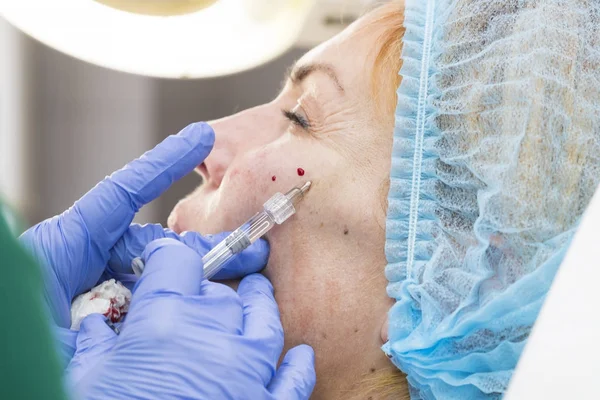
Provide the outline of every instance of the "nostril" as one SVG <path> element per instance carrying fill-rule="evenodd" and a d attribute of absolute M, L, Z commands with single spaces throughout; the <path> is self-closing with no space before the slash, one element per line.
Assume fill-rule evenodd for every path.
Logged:
<path fill-rule="evenodd" d="M 205 181 L 209 179 L 209 176 L 208 169 L 205 163 L 203 161 L 203 163 L 196 167 L 196 171 L 200 174 Z"/>

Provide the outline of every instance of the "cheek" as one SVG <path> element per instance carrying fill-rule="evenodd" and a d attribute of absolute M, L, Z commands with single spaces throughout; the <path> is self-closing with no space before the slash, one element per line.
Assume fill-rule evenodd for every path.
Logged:
<path fill-rule="evenodd" d="M 239 156 L 229 165 L 219 188 L 215 190 L 206 187 L 202 187 L 178 205 L 169 222 L 171 226 L 176 225 L 181 229 L 198 231 L 202 233 L 214 233 L 224 230 L 231 230 L 236 228 L 261 209 L 264 203 L 277 192 L 285 193 L 294 187 L 301 186 L 308 180 L 312 180 L 314 184 L 325 176 L 331 175 L 331 157 L 317 149 L 308 142 L 304 144 L 289 137 L 287 137 Z"/>
<path fill-rule="evenodd" d="M 227 185 L 231 183 L 236 184 L 241 184 L 253 186 L 259 185 L 263 186 L 267 184 L 267 177 L 270 177 L 273 162 L 270 156 L 265 149 L 249 153 L 235 161 L 230 167 L 225 177 L 223 185 Z"/>
<path fill-rule="evenodd" d="M 248 192 L 243 195 L 254 200 L 261 205 L 276 192 L 286 192 L 295 186 L 301 186 L 310 177 L 310 167 L 301 162 L 301 154 L 299 150 L 290 151 L 289 147 L 272 145 L 248 154 L 231 165 L 230 169 L 223 182 L 223 190 L 227 192 L 236 188 L 246 188 Z"/>
<path fill-rule="evenodd" d="M 233 230 L 243 223 L 255 213 L 261 210 L 263 204 L 277 191 L 286 191 L 290 188 L 282 188 L 285 181 L 280 173 L 281 167 L 280 157 L 268 147 L 264 147 L 237 158 L 230 164 L 219 188 L 214 191 L 200 189 L 198 201 L 191 201 L 188 208 L 196 208 L 205 218 L 205 224 L 211 227 L 210 231 Z M 271 179 L 276 176 L 275 182 Z"/>
<path fill-rule="evenodd" d="M 247 206 L 255 208 L 255 204 L 264 200 L 264 193 L 268 192 L 268 188 L 272 185 L 271 176 L 275 174 L 273 163 L 268 154 L 264 149 L 259 151 L 250 153 L 234 161 L 224 178 L 220 190 L 225 196 L 234 196 L 239 207 L 244 208 Z"/>

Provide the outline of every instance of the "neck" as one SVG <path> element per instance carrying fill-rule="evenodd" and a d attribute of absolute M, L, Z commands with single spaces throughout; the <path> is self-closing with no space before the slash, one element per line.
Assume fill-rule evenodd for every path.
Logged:
<path fill-rule="evenodd" d="M 381 350 L 381 326 L 393 301 L 387 297 L 385 289 L 387 282 L 383 273 L 386 261 L 383 251 L 384 238 L 379 237 L 369 241 L 369 235 L 361 235 L 358 230 L 335 224 L 304 229 L 298 224 L 282 226 L 270 236 L 271 252 L 266 274 L 273 282 L 285 332 L 285 350 L 303 343 L 311 345 L 316 353 L 317 385 L 312 399 L 349 398 L 348 394 L 355 391 L 357 384 L 376 372 L 390 367 L 390 363 Z"/>

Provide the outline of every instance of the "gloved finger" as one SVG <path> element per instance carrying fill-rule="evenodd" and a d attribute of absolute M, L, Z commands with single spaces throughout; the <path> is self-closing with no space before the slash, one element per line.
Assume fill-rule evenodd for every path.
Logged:
<path fill-rule="evenodd" d="M 58 344 L 57 348 L 60 362 L 63 369 L 67 367 L 70 361 L 75 353 L 76 349 L 76 344 L 78 332 L 52 324 L 52 332 L 54 337 Z"/>
<path fill-rule="evenodd" d="M 277 304 L 273 295 L 273 288 L 268 279 L 259 274 L 253 274 L 244 278 L 240 283 L 238 289 L 238 295 L 240 296 L 244 309 L 244 337 L 255 341 L 261 345 L 261 350 L 268 361 L 268 365 L 262 365 L 256 369 L 264 367 L 264 369 L 258 371 L 263 378 L 266 384 L 271 380 L 274 374 L 277 363 L 284 345 L 284 335 Z"/>
<path fill-rule="evenodd" d="M 107 324 L 107 319 L 103 314 L 92 313 L 84 318 L 81 322 L 76 344 L 76 353 L 89 349 L 96 346 L 102 345 L 117 338 L 117 336 L 113 329 Z"/>
<path fill-rule="evenodd" d="M 260 239 L 254 243 L 239 254 L 226 264 L 211 280 L 218 280 L 237 279 L 260 271 L 266 266 L 270 252 L 269 244 L 266 240 Z M 227 237 L 229 233 L 225 232 L 219 234 L 207 236 L 204 238 L 209 245 L 211 249 Z"/>
<path fill-rule="evenodd" d="M 268 389 L 275 399 L 304 400 L 309 399 L 316 383 L 316 375 L 314 361 L 314 351 L 309 345 L 300 345 L 289 350 L 286 354 L 278 370 L 276 375 L 269 385 Z"/>
<path fill-rule="evenodd" d="M 228 286 L 218 283 L 205 280 L 202 284 L 199 302 L 204 310 L 206 310 L 205 315 L 209 317 L 203 319 L 202 325 L 209 330 L 215 332 L 226 332 L 235 335 L 242 335 L 244 330 L 244 309 L 242 301 L 236 292 Z"/>
<path fill-rule="evenodd" d="M 129 227 L 110 250 L 110 257 L 107 266 L 107 271 L 112 274 L 119 273 L 134 274 L 130 264 L 134 258 L 140 257 L 148 244 L 155 240 L 163 238 L 171 238 L 179 241 L 181 237 L 171 230 L 163 228 L 161 224 L 147 224 L 143 225 L 137 224 L 131 224 Z"/>
<path fill-rule="evenodd" d="M 101 361 L 110 351 L 116 343 L 117 337 L 116 333 L 106 324 L 106 317 L 100 314 L 90 314 L 81 322 L 80 329 L 77 336 L 77 345 L 75 353 L 65 372 L 73 384 L 77 383 L 81 378 Z"/>
<path fill-rule="evenodd" d="M 203 236 L 195 232 L 184 232 L 181 236 L 171 230 L 163 228 L 160 224 L 150 224 L 144 225 L 132 224 L 110 251 L 110 258 L 108 264 L 108 270 L 111 274 L 120 273 L 133 273 L 131 263 L 134 258 L 139 257 L 149 243 L 154 240 L 162 238 L 170 238 L 181 241 L 196 251 L 202 256 L 228 236 L 230 232 Z M 231 261 L 215 276 L 215 280 L 240 278 L 251 273 L 260 271 L 266 264 L 269 254 L 269 244 L 261 238 L 245 250 Z"/>
<path fill-rule="evenodd" d="M 132 291 L 134 287 L 138 280 L 138 277 L 134 274 L 121 273 L 113 271 L 106 269 L 94 286 L 97 286 L 108 280 L 113 279 L 118 282 L 119 282 L 129 290 Z"/>
<path fill-rule="evenodd" d="M 203 267 L 200 255 L 185 244 L 170 238 L 164 238 L 153 241 L 147 246 L 142 254 L 142 258 L 145 264 L 145 269 L 134 289 L 131 306 L 132 310 L 140 299 L 152 294 L 162 294 L 167 293 L 181 295 L 199 295 L 203 277 Z"/>
<path fill-rule="evenodd" d="M 196 123 L 184 128 L 179 134 L 170 136 L 153 149 L 114 173 L 99 184 L 76 203 L 73 212 L 64 214 L 64 218 L 79 217 L 83 220 L 92 248 L 103 253 L 108 252 L 127 229 L 137 211 L 145 204 L 155 199 L 174 182 L 190 172 L 208 156 L 214 143 L 214 132 L 210 126 L 204 123 Z"/>

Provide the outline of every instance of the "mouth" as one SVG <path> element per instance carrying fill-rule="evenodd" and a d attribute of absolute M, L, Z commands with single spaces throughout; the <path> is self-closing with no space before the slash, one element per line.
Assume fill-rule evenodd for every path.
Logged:
<path fill-rule="evenodd" d="M 175 211 L 171 213 L 171 214 L 168 218 L 167 223 L 168 227 L 177 234 L 181 234 L 182 231 L 180 225 L 179 227 L 176 211 Z"/>

